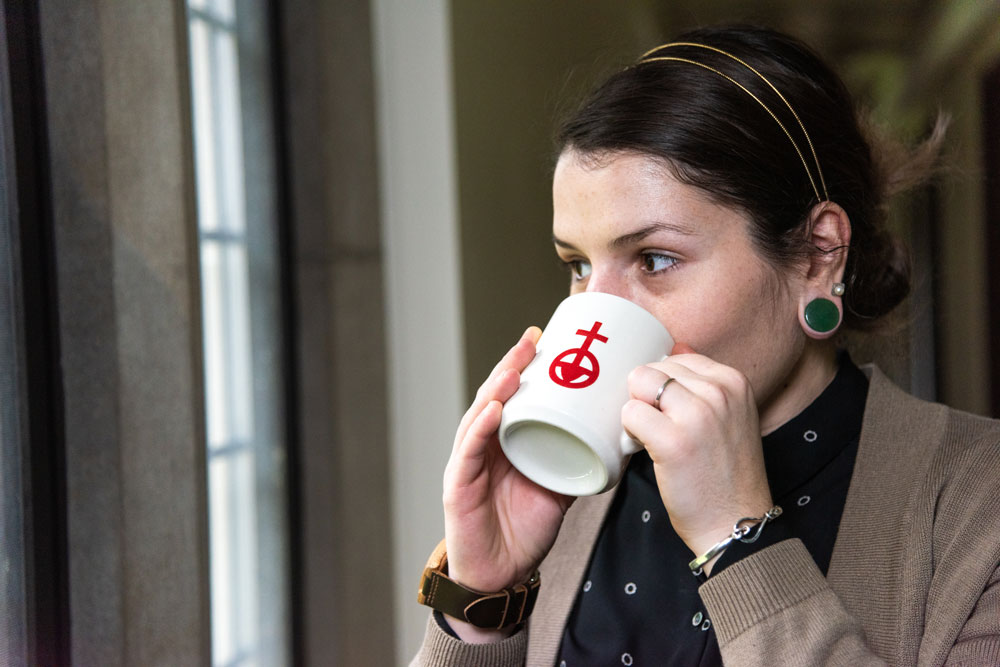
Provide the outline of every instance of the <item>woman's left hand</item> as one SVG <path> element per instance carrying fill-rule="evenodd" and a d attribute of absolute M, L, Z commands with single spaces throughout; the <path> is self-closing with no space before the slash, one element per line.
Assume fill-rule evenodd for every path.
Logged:
<path fill-rule="evenodd" d="M 762 516 L 773 505 L 764 465 L 757 406 L 749 381 L 742 373 L 696 353 L 688 345 L 676 344 L 670 358 L 635 369 L 629 377 L 630 400 L 622 410 L 623 425 L 631 436 L 643 444 L 651 457 L 660 494 L 676 532 L 696 556 L 701 555 L 732 532 L 734 523 L 741 518 Z M 668 377 L 673 379 L 661 393 L 658 407 L 654 405 L 656 394 Z"/>

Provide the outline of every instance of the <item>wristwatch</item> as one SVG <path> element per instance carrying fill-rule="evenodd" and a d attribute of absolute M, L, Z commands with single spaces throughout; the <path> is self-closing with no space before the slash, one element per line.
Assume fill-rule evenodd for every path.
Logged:
<path fill-rule="evenodd" d="M 483 593 L 471 590 L 447 577 L 447 557 L 445 541 L 441 540 L 431 555 L 423 572 L 418 593 L 418 602 L 450 616 L 466 621 L 478 627 L 498 629 L 521 622 L 527 618 L 533 609 L 540 586 L 540 576 L 537 571 L 525 582 L 495 593 Z"/>

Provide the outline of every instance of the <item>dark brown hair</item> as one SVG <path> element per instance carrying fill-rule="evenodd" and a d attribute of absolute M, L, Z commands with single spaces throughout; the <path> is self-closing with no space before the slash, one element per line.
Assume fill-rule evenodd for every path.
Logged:
<path fill-rule="evenodd" d="M 679 180 L 703 190 L 717 202 L 743 210 L 751 220 L 751 234 L 762 255 L 779 268 L 819 250 L 809 245 L 808 218 L 817 200 L 810 174 L 822 198 L 823 190 L 809 144 L 794 115 L 771 87 L 749 68 L 722 52 L 690 46 L 674 46 L 656 53 L 698 62 L 641 61 L 616 73 L 595 89 L 562 125 L 557 134 L 557 151 L 571 150 L 596 163 L 621 151 L 634 152 L 663 160 Z M 862 129 L 853 100 L 839 77 L 801 42 L 769 29 L 745 26 L 697 29 L 677 37 L 676 42 L 693 42 L 727 52 L 755 69 L 782 94 L 801 120 L 814 147 L 830 200 L 840 205 L 850 217 L 852 233 L 845 274 L 844 326 L 865 330 L 902 301 L 909 291 L 910 266 L 907 253 L 885 228 L 885 198 L 894 176 L 885 172 Z"/>

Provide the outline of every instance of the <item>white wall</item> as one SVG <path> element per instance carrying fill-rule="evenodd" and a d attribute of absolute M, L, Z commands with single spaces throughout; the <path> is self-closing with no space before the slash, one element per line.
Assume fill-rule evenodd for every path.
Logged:
<path fill-rule="evenodd" d="M 459 275 L 456 180 L 448 0 L 374 0 L 373 19 L 379 146 L 383 256 L 386 292 L 392 498 L 396 595 L 397 662 L 405 664 L 421 643 L 428 612 L 416 603 L 417 584 L 426 558 L 442 535 L 441 478 L 464 401 L 464 360 Z"/>

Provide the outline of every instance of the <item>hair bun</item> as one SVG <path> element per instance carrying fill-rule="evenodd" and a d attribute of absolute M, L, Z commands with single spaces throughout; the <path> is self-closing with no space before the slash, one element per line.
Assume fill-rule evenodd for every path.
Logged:
<path fill-rule="evenodd" d="M 867 240 L 863 244 L 852 244 L 850 253 L 853 257 L 852 267 L 844 297 L 844 327 L 857 330 L 871 330 L 877 326 L 881 318 L 889 313 L 904 300 L 910 291 L 911 277 L 911 265 L 909 252 L 903 244 L 883 230 Z"/>

